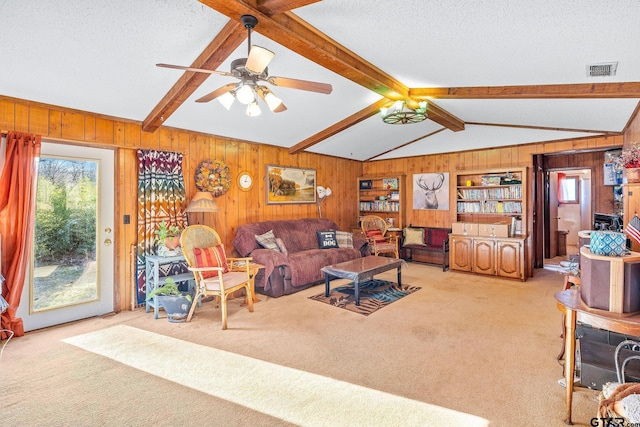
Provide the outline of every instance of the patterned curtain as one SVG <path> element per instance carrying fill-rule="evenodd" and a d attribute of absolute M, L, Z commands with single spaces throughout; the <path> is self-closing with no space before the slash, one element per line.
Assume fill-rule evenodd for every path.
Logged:
<path fill-rule="evenodd" d="M 183 155 L 179 153 L 150 150 L 138 150 L 139 165 L 138 170 L 138 237 L 136 262 L 137 266 L 136 277 L 137 303 L 141 304 L 145 302 L 146 280 L 145 274 L 146 256 L 156 254 L 155 236 L 154 232 L 162 221 L 183 228 L 187 226 L 186 203 L 186 194 L 182 167 Z M 184 269 L 183 265 L 170 266 L 169 269 Z M 161 275 L 175 274 L 175 271 L 164 271 Z"/>

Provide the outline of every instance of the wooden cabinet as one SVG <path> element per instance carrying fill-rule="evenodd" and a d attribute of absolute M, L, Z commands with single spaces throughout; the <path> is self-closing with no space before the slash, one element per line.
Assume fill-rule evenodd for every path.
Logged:
<path fill-rule="evenodd" d="M 624 227 L 633 219 L 634 215 L 638 215 L 640 218 L 640 184 L 631 183 L 633 184 L 624 184 L 623 189 L 623 209 L 624 213 L 623 217 Z M 640 245 L 631 238 L 632 246 L 632 250 L 636 252 L 640 252 Z"/>
<path fill-rule="evenodd" d="M 358 178 L 358 200 L 359 210 L 358 227 L 360 224 L 360 217 L 367 215 L 376 215 L 385 219 L 391 228 L 402 229 L 405 225 L 405 214 L 404 210 L 405 200 L 405 175 L 386 175 L 382 176 L 364 176 Z"/>
<path fill-rule="evenodd" d="M 456 200 L 456 221 L 461 222 L 490 223 L 511 223 L 512 217 L 516 217 L 520 226 L 518 234 L 526 235 L 526 216 L 527 210 L 526 196 L 527 168 L 511 168 L 509 169 L 491 169 L 476 171 L 470 171 L 458 173 L 455 178 Z"/>
<path fill-rule="evenodd" d="M 487 274 L 491 275 L 495 274 L 495 250 L 496 242 L 492 239 L 485 239 L 475 238 L 473 244 L 473 273 Z"/>
<path fill-rule="evenodd" d="M 465 236 L 452 234 L 450 238 L 450 269 L 480 274 L 519 279 L 523 281 L 527 279 L 525 268 L 525 236 L 512 237 L 506 238 L 492 237 Z"/>
<path fill-rule="evenodd" d="M 524 249 L 524 241 L 508 241 L 498 240 L 496 250 L 496 272 L 498 276 L 514 278 L 523 278 L 523 271 L 522 264 Z"/>
<path fill-rule="evenodd" d="M 450 239 L 450 268 L 455 270 L 471 272 L 472 270 L 472 259 L 473 239 L 461 236 L 454 236 L 452 235 Z"/>

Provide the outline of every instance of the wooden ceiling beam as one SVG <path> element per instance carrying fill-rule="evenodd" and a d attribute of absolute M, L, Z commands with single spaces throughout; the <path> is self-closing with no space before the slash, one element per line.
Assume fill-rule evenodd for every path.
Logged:
<path fill-rule="evenodd" d="M 199 0 L 204 4 L 234 20 L 239 20 L 243 14 L 250 14 L 256 16 L 259 22 L 255 31 L 321 66 L 387 98 L 394 100 L 404 100 L 408 98 L 409 88 L 340 44 L 290 12 L 281 13 L 273 16 L 264 13 L 258 8 L 244 2 L 227 0 Z"/>
<path fill-rule="evenodd" d="M 186 71 L 179 79 L 145 119 L 142 126 L 142 131 L 154 132 L 180 107 L 211 74 Z M 246 30 L 238 20 L 231 20 L 212 41 L 190 66 L 194 68 L 217 69 L 247 38 Z"/>
<path fill-rule="evenodd" d="M 311 4 L 321 1 L 319 0 L 253 0 L 252 3 L 255 3 L 255 7 L 262 12 L 270 16 L 288 11 Z"/>
<path fill-rule="evenodd" d="M 489 87 L 460 87 L 438 88 L 418 88 L 410 89 L 409 94 L 412 99 L 426 100 L 431 99 L 530 99 L 587 98 L 640 98 L 640 82 L 618 82 L 613 83 L 564 84 L 550 85 L 501 86 Z"/>
<path fill-rule="evenodd" d="M 291 12 L 287 12 L 270 16 L 260 8 L 261 1 L 256 1 L 257 7 L 240 1 L 220 0 L 199 0 L 204 4 L 232 19 L 237 19 L 244 14 L 251 14 L 258 18 L 259 23 L 256 27 L 257 32 L 325 68 L 390 100 L 409 100 L 409 88 L 386 73 L 329 37 Z M 429 119 L 454 131 L 464 130 L 464 122 L 433 103 L 429 108 Z M 317 144 L 322 140 L 315 137 L 326 132 L 325 138 L 331 136 L 334 127 L 348 127 L 349 119 L 359 119 L 350 124 L 357 124 L 360 120 L 357 112 L 356 114 L 301 142 L 291 149 L 307 144 L 314 138 Z"/>
<path fill-rule="evenodd" d="M 289 154 L 295 154 L 308 148 L 362 121 L 379 113 L 380 109 L 384 107 L 390 107 L 394 102 L 384 98 L 370 105 L 327 128 L 289 148 Z"/>

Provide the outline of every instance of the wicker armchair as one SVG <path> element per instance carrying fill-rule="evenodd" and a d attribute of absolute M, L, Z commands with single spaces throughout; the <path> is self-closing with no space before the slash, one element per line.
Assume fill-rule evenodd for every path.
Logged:
<path fill-rule="evenodd" d="M 196 284 L 196 294 L 187 318 L 187 323 L 191 320 L 197 304 L 201 298 L 208 296 L 215 296 L 216 302 L 216 308 L 220 303 L 222 314 L 222 330 L 227 329 L 227 299 L 230 294 L 244 288 L 246 292 L 246 299 L 250 312 L 253 312 L 253 297 L 250 284 L 250 263 L 252 258 L 248 257 L 242 258 L 226 258 L 221 240 L 217 232 L 208 226 L 200 225 L 188 226 L 182 233 L 180 240 L 182 251 L 190 270 L 194 273 Z"/>
<path fill-rule="evenodd" d="M 395 258 L 399 258 L 398 239 L 396 235 L 387 235 L 387 231 L 388 229 L 386 221 L 381 217 L 373 215 L 367 215 L 362 218 L 361 223 L 361 227 L 364 235 L 371 247 L 373 254 L 376 255 L 389 253 L 394 254 Z"/>

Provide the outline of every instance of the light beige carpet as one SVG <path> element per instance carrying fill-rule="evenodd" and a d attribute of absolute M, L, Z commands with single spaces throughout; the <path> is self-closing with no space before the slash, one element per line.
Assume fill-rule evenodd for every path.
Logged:
<path fill-rule="evenodd" d="M 220 329 L 220 311 L 211 303 L 204 303 L 191 323 L 168 323 L 163 311 L 158 321 L 143 309 L 32 332 L 7 344 L 0 365 L 0 424 L 4 426 L 204 426 L 281 426 L 302 425 L 304 417 L 325 426 L 357 424 L 359 403 L 375 397 L 383 402 L 415 404 L 414 408 L 372 424 L 403 426 L 403 415 L 434 407 L 443 414 L 489 420 L 490 426 L 564 426 L 565 389 L 558 384 L 563 368 L 555 359 L 561 347 L 561 316 L 553 296 L 562 286 L 562 275 L 546 270 L 536 270 L 536 277 L 523 282 L 442 271 L 437 267 L 409 263 L 402 273 L 404 283 L 422 288 L 368 317 L 307 299 L 323 290 L 323 284 L 281 298 L 260 297 L 253 314 L 241 306 L 242 298 L 229 302 L 229 330 Z M 103 341 L 122 357 L 134 357 L 134 362 L 123 362 L 73 345 L 69 342 L 129 330 L 131 339 L 149 343 L 132 350 L 127 337 Z M 597 410 L 597 392 L 579 388 L 574 395 L 574 424 L 588 427 Z M 241 375 L 222 382 L 251 390 L 238 396 L 215 385 L 215 379 L 240 360 L 250 363 L 249 377 L 256 377 L 252 387 L 247 385 Z M 171 365 L 162 371 L 186 371 L 188 380 L 156 375 L 150 362 L 134 365 L 144 348 L 165 356 Z M 202 353 L 209 359 L 224 361 L 218 368 L 191 355 Z M 342 387 L 361 397 L 343 402 Z M 388 272 L 375 277 L 395 281 L 396 272 Z M 197 388 L 200 383 L 217 389 L 211 394 Z M 325 399 L 320 409 L 312 403 L 320 396 Z M 309 386 L 303 397 L 290 395 Z M 296 378 L 294 384 L 287 384 L 287 377 Z M 321 393 L 322 387 L 329 387 L 331 393 Z M 188 351 L 179 349 L 186 342 Z"/>
<path fill-rule="evenodd" d="M 301 426 L 359 426 L 368 427 L 378 425 L 393 426 L 399 423 L 404 426 L 422 426 L 426 425 L 479 427 L 488 425 L 487 421 L 477 417 L 323 376 L 188 342 L 123 325 L 119 325 L 62 340 L 67 343 L 176 383 Z M 185 364 L 184 360 L 191 360 L 195 363 Z"/>

